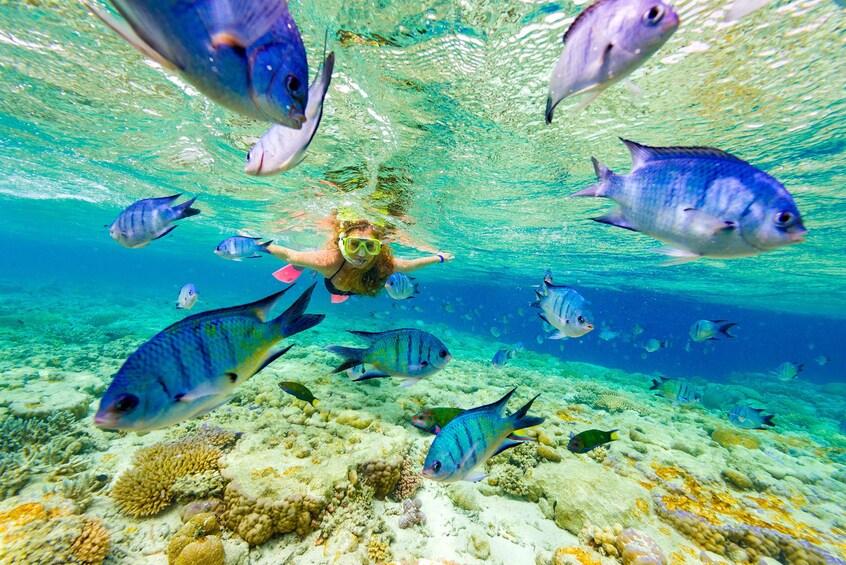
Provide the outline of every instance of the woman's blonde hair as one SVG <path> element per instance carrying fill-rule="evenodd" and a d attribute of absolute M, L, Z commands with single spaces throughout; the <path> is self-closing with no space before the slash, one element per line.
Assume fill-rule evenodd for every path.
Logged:
<path fill-rule="evenodd" d="M 394 264 L 392 251 L 385 240 L 388 233 L 387 229 L 373 224 L 366 220 L 344 221 L 334 220 L 334 236 L 327 245 L 327 249 L 338 249 L 338 240 L 341 234 L 348 234 L 355 231 L 369 228 L 375 237 L 383 242 L 380 253 L 367 269 L 350 269 L 338 274 L 334 281 L 339 286 L 361 295 L 376 296 L 382 289 L 386 281 L 394 271 Z"/>

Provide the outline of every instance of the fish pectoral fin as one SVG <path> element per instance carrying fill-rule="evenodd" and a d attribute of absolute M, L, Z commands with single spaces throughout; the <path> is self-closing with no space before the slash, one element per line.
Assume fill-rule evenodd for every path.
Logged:
<path fill-rule="evenodd" d="M 465 481 L 472 482 L 479 482 L 485 479 L 488 475 L 480 471 L 479 471 L 468 474 L 464 479 Z"/>
<path fill-rule="evenodd" d="M 602 216 L 591 218 L 595 222 L 611 225 L 636 232 L 639 231 L 637 227 L 623 215 L 622 209 L 618 208 Z"/>
<path fill-rule="evenodd" d="M 406 379 L 400 386 L 401 389 L 410 387 L 418 383 L 420 379 Z"/>
<path fill-rule="evenodd" d="M 163 237 L 168 234 L 172 231 L 177 227 L 177 224 L 173 224 L 164 229 L 164 230 L 154 237 L 154 239 L 158 239 Z"/>
<path fill-rule="evenodd" d="M 365 373 L 359 377 L 352 380 L 355 382 L 377 378 L 384 378 L 391 377 L 391 375 L 380 371 L 372 370 Z"/>
<path fill-rule="evenodd" d="M 171 70 L 177 70 L 177 65 L 169 60 L 166 56 L 162 54 L 143 39 L 139 35 L 126 21 L 119 20 L 110 13 L 99 7 L 94 1 L 82 0 L 82 3 L 99 19 L 109 28 L 129 43 L 146 57 L 154 61 L 164 67 Z"/>
<path fill-rule="evenodd" d="M 695 253 L 670 246 L 664 246 L 654 250 L 656 252 L 672 258 L 661 263 L 660 266 L 670 266 L 682 264 L 696 260 L 702 257 L 701 255 Z"/>
<path fill-rule="evenodd" d="M 682 211 L 693 218 L 687 224 L 697 232 L 707 237 L 712 237 L 721 232 L 727 231 L 731 231 L 737 228 L 737 224 L 734 221 L 721 219 L 696 208 L 686 208 Z"/>
<path fill-rule="evenodd" d="M 557 331 L 553 333 L 548 335 L 547 338 L 553 340 L 568 339 L 569 336 L 560 331 Z"/>
<path fill-rule="evenodd" d="M 586 109 L 592 102 L 596 100 L 604 90 L 604 88 L 598 85 L 595 89 L 588 91 L 583 94 L 579 103 L 575 109 L 573 113 L 579 113 Z"/>
<path fill-rule="evenodd" d="M 286 0 L 260 0 L 252 2 L 245 2 L 241 0 L 214 0 L 200 4 L 204 6 L 200 11 L 201 17 L 206 25 L 214 48 L 224 45 L 245 49 L 270 30 L 277 20 L 288 11 Z"/>
<path fill-rule="evenodd" d="M 174 402 L 189 403 L 212 396 L 217 396 L 224 394 L 228 397 L 238 381 L 238 375 L 235 373 L 226 373 L 215 381 L 207 381 L 199 385 L 193 389 L 174 396 Z"/>

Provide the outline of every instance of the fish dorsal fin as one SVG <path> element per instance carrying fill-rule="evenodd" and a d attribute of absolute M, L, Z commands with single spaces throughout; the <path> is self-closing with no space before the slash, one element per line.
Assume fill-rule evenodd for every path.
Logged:
<path fill-rule="evenodd" d="M 499 417 L 504 418 L 505 416 L 505 409 L 510 398 L 517 389 L 513 388 L 496 402 L 470 409 L 465 411 L 462 415 L 474 412 L 490 411 L 496 413 Z"/>
<path fill-rule="evenodd" d="M 287 291 L 291 289 L 294 285 L 291 285 L 282 290 L 267 297 L 252 303 L 230 309 L 233 313 L 240 310 L 244 311 L 246 313 L 251 313 L 257 317 L 261 322 L 265 322 L 268 314 L 272 310 L 276 303 Z"/>
<path fill-rule="evenodd" d="M 568 37 L 578 29 L 580 25 L 584 23 L 580 21 L 587 18 L 589 14 L 599 6 L 604 3 L 603 0 L 595 2 L 589 6 L 579 14 L 565 32 L 562 38 L 562 43 L 566 44 Z"/>
<path fill-rule="evenodd" d="M 287 2 L 283 0 L 261 0 L 249 2 L 234 0 L 218 0 L 213 2 L 197 3 L 205 8 L 198 10 L 208 30 L 213 46 L 228 45 L 239 47 L 246 49 L 262 36 L 269 31 L 279 18 L 288 12 Z"/>
<path fill-rule="evenodd" d="M 652 147 L 640 144 L 633 141 L 620 138 L 630 152 L 632 160 L 632 169 L 633 171 L 638 169 L 648 162 L 658 160 L 691 157 L 730 161 L 744 163 L 742 160 L 726 152 L 719 149 L 707 147 Z"/>
<path fill-rule="evenodd" d="M 384 336 L 391 334 L 409 331 L 417 331 L 416 329 L 410 328 L 403 328 L 399 329 L 391 330 L 383 332 L 372 332 L 352 330 L 346 330 L 352 334 L 361 337 L 371 342 L 373 342 Z"/>
<path fill-rule="evenodd" d="M 280 297 L 293 287 L 293 284 L 285 289 L 253 303 L 201 312 L 185 318 L 172 324 L 160 333 L 164 333 L 187 324 L 199 324 L 206 321 L 234 315 L 249 315 L 254 316 L 263 322 L 266 320 L 267 315 L 272 309 Z"/>

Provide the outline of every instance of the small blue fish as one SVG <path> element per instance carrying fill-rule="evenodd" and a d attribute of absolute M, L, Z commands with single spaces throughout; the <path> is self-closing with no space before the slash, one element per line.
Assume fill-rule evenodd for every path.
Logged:
<path fill-rule="evenodd" d="M 642 346 L 647 352 L 652 353 L 668 347 L 668 342 L 665 340 L 659 340 L 655 338 L 651 338 Z"/>
<path fill-rule="evenodd" d="M 138 248 L 146 246 L 152 241 L 160 238 L 171 232 L 176 226 L 174 222 L 200 213 L 200 210 L 191 207 L 196 197 L 178 205 L 174 205 L 175 201 L 183 194 L 177 194 L 172 196 L 140 200 L 127 207 L 110 226 L 110 234 L 113 239 L 123 246 L 129 248 Z"/>
<path fill-rule="evenodd" d="M 498 350 L 494 355 L 492 361 L 492 366 L 499 368 L 504 367 L 508 361 L 516 356 L 516 353 L 523 350 L 522 342 L 518 342 L 512 347 Z"/>
<path fill-rule="evenodd" d="M 533 398 L 517 411 L 507 416 L 505 414 L 506 405 L 516 389 L 512 389 L 497 402 L 465 411 L 455 417 L 439 431 L 430 447 L 425 460 L 422 473 L 424 477 L 441 482 L 451 482 L 466 480 L 475 482 L 483 479 L 485 475 L 473 470 L 493 456 L 509 448 L 533 439 L 511 435 L 514 431 L 538 425 L 545 421 L 543 417 L 528 416 L 527 413 L 537 396 Z"/>
<path fill-rule="evenodd" d="M 281 345 L 282 340 L 314 326 L 323 321 L 324 315 L 304 314 L 315 285 L 311 285 L 283 314 L 268 322 L 264 321 L 277 302 L 292 286 L 254 303 L 195 314 L 170 326 L 139 347 L 121 367 L 103 396 L 93 424 L 104 429 L 144 432 L 168 426 L 207 413 L 228 401 L 240 385 L 290 349 Z"/>
<path fill-rule="evenodd" d="M 616 210 L 592 220 L 649 235 L 670 245 L 657 251 L 673 258 L 666 264 L 678 264 L 704 257 L 731 258 L 755 255 L 803 240 L 807 231 L 803 226 L 799 212 L 790 194 L 777 180 L 751 165 L 721 150 L 707 147 L 649 147 L 627 140 L 622 140 L 632 155 L 632 172 L 628 175 L 617 175 L 593 158 L 594 166 L 599 182 L 572 195 L 610 198 L 620 206 Z"/>
<path fill-rule="evenodd" d="M 708 340 L 716 340 L 718 335 L 721 335 L 728 338 L 732 338 L 737 337 L 729 331 L 738 324 L 724 320 L 698 320 L 693 324 L 689 331 L 690 338 L 696 342 L 702 342 Z"/>
<path fill-rule="evenodd" d="M 308 91 L 308 103 L 305 110 L 305 122 L 300 129 L 292 129 L 282 125 L 275 125 L 268 130 L 248 153 L 246 158 L 245 173 L 258 176 L 266 176 L 288 171 L 294 168 L 304 160 L 306 152 L 317 131 L 323 115 L 323 102 L 330 83 L 335 61 L 334 53 L 330 52 L 325 61 L 322 70 Z"/>
<path fill-rule="evenodd" d="M 215 249 L 215 254 L 225 259 L 236 261 L 240 261 L 245 258 L 259 258 L 264 254 L 271 254 L 267 247 L 273 243 L 270 241 L 259 243 L 261 238 L 257 238 L 241 236 L 232 236 L 219 243 Z"/>
<path fill-rule="evenodd" d="M 213 100 L 242 115 L 299 129 L 305 120 L 304 112 L 308 101 L 308 66 L 301 36 L 284 0 L 199 0 L 188 2 L 181 0 L 110 0 L 124 21 L 86 0 L 87 7 L 110 28 L 146 56 L 168 69 L 179 72 L 185 79 Z"/>
<path fill-rule="evenodd" d="M 737 426 L 747 429 L 767 429 L 763 426 L 770 426 L 774 428 L 773 415 L 764 415 L 764 409 L 753 408 L 747 405 L 737 405 L 728 414 L 728 419 Z"/>
<path fill-rule="evenodd" d="M 566 31 L 563 38 L 564 47 L 551 75 L 545 115 L 547 124 L 552 122 L 554 107 L 561 101 L 571 96 L 586 95 L 579 109 L 585 107 L 611 85 L 626 77 L 657 51 L 678 28 L 680 19 L 672 6 L 659 0 L 599 0 L 583 10 Z"/>
<path fill-rule="evenodd" d="M 550 276 L 544 278 L 541 290 L 536 291 L 538 300 L 531 304 L 542 311 L 537 314 L 542 320 L 557 330 L 548 337 L 550 339 L 579 338 L 594 329 L 592 312 L 587 308 L 587 301 L 574 289 L 570 287 L 553 285 L 549 280 Z"/>
<path fill-rule="evenodd" d="M 362 349 L 331 345 L 324 349 L 346 359 L 332 373 L 337 373 L 358 365 L 366 363 L 374 367 L 353 380 L 357 381 L 395 376 L 409 380 L 405 386 L 409 386 L 443 368 L 452 358 L 448 349 L 438 338 L 427 332 L 412 328 L 405 328 L 383 332 L 350 331 L 350 333 L 364 338 L 370 341 L 370 347 Z"/>
<path fill-rule="evenodd" d="M 385 288 L 389 296 L 396 300 L 402 300 L 415 297 L 413 295 L 419 293 L 419 286 L 415 279 L 403 273 L 395 272 L 387 280 L 385 284 Z"/>
<path fill-rule="evenodd" d="M 176 308 L 181 309 L 190 310 L 196 302 L 198 298 L 198 294 L 195 285 L 189 282 L 188 284 L 184 285 L 180 291 L 177 301 Z"/>

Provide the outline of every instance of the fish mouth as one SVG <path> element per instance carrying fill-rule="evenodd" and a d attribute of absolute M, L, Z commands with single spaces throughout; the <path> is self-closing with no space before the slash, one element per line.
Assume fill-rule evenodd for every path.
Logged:
<path fill-rule="evenodd" d="M 257 164 L 249 162 L 245 165 L 244 172 L 247 174 L 255 176 L 259 176 L 262 174 L 262 170 L 264 158 L 264 152 L 262 152 Z"/>
<path fill-rule="evenodd" d="M 787 238 L 790 243 L 801 243 L 806 241 L 805 238 L 808 232 L 806 229 L 801 229 L 787 233 Z"/>
<path fill-rule="evenodd" d="M 118 429 L 117 422 L 118 424 L 118 419 L 114 413 L 110 412 L 98 412 L 94 417 L 93 422 L 96 427 L 106 430 L 114 430 Z"/>
<path fill-rule="evenodd" d="M 305 116 L 303 111 L 292 108 L 288 114 L 289 119 L 293 125 L 287 126 L 298 130 L 302 128 L 306 120 L 306 116 Z"/>
<path fill-rule="evenodd" d="M 421 474 L 424 478 L 429 478 L 429 479 L 433 478 L 434 474 L 432 470 L 430 469 L 426 469 L 424 468 Z"/>

